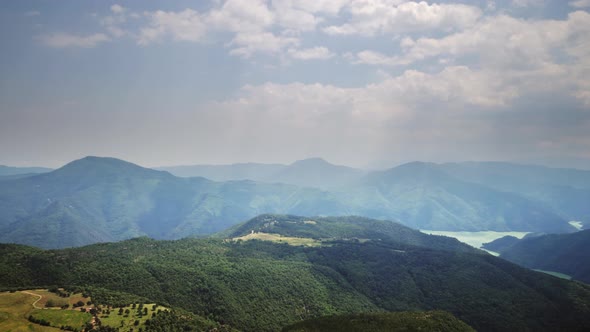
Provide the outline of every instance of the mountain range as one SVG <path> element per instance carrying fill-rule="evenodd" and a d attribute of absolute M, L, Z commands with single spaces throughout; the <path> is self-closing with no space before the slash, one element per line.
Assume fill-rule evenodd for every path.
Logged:
<path fill-rule="evenodd" d="M 0 165 L 0 177 L 5 176 L 18 175 L 29 174 L 29 175 L 33 174 L 44 173 L 52 171 L 53 169 L 42 167 L 14 167 L 2 165 Z"/>
<path fill-rule="evenodd" d="M 576 231 L 569 221 L 578 220 L 583 224 L 590 216 L 584 195 L 590 193 L 586 180 L 590 172 L 533 168 L 540 174 L 527 178 L 519 175 L 521 168 L 504 165 L 496 183 L 491 178 L 494 174 L 488 164 L 437 164 L 417 162 L 405 164 L 388 170 L 364 173 L 358 170 L 330 164 L 320 159 L 304 160 L 278 169 L 276 173 L 268 173 L 267 181 L 239 180 L 215 181 L 201 177 L 177 177 L 167 172 L 145 168 L 115 158 L 87 157 L 72 162 L 54 171 L 0 181 L 0 242 L 14 242 L 46 248 L 57 248 L 120 240 L 146 235 L 158 239 L 170 239 L 211 234 L 263 213 L 273 213 L 318 216 L 356 215 L 379 219 L 398 221 L 412 228 L 453 231 L 478 231 L 483 230 L 557 233 Z M 565 193 L 561 203 L 547 204 L 548 199 L 559 192 Z M 257 166 L 250 165 L 252 173 L 263 174 L 267 165 L 254 172 Z M 526 183 L 537 183 L 538 191 L 527 189 Z M 293 183 L 300 179 L 299 185 L 282 183 L 280 179 L 291 179 Z M 554 175 L 554 180 L 546 180 L 543 172 Z"/>
<path fill-rule="evenodd" d="M 261 182 L 290 184 L 305 187 L 313 187 L 325 189 L 344 186 L 353 182 L 366 173 L 365 171 L 349 167 L 331 164 L 321 158 L 311 158 L 297 161 L 289 165 L 273 164 L 247 163 L 242 163 L 227 165 L 201 165 L 166 167 L 160 167 L 155 169 L 167 171 L 174 175 L 182 177 L 204 177 L 216 181 L 249 180 Z"/>

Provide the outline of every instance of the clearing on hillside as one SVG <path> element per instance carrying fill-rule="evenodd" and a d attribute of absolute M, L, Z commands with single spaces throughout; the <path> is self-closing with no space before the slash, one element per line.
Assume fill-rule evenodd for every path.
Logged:
<path fill-rule="evenodd" d="M 67 330 L 73 330 L 80 329 L 92 320 L 92 315 L 89 313 L 76 310 L 62 310 L 40 309 L 34 309 L 30 314 L 31 320 L 42 321 L 48 322 L 50 326 L 58 328 L 64 327 Z"/>
<path fill-rule="evenodd" d="M 144 327 L 147 321 L 152 318 L 160 312 L 169 310 L 168 308 L 152 303 L 147 304 L 134 304 L 122 307 L 103 307 L 98 316 L 103 326 L 104 325 L 120 329 L 119 332 L 128 332 L 132 330 L 137 331 L 139 327 Z"/>
<path fill-rule="evenodd" d="M 235 241 L 242 240 L 244 241 L 253 240 L 272 241 L 270 242 L 285 243 L 295 246 L 305 246 L 312 247 L 319 246 L 323 243 L 321 241 L 310 238 L 306 238 L 294 237 L 283 236 L 279 234 L 259 232 L 255 232 L 239 237 L 233 238 L 230 240 Z"/>
<path fill-rule="evenodd" d="M 0 292 L 0 331 L 23 332 L 59 332 L 60 329 L 38 325 L 31 322 L 27 319 L 29 315 L 34 309 L 32 304 L 40 298 L 23 292 Z"/>

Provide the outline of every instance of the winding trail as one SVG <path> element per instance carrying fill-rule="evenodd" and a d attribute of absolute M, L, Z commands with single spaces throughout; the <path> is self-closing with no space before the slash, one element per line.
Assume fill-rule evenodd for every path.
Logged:
<path fill-rule="evenodd" d="M 30 295 L 37 296 L 38 298 L 37 300 L 33 302 L 33 307 L 36 309 L 44 309 L 36 306 L 38 305 L 36 305 L 42 298 L 42 296 L 38 294 L 33 293 L 26 291 L 20 291 L 23 293 Z"/>

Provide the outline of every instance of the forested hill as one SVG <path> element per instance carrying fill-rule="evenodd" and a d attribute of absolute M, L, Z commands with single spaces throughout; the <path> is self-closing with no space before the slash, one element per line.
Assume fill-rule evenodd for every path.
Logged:
<path fill-rule="evenodd" d="M 453 238 L 441 236 L 429 235 L 402 225 L 398 222 L 379 220 L 355 216 L 337 217 L 317 217 L 313 218 L 289 215 L 274 215 L 266 214 L 255 217 L 246 222 L 237 225 L 215 236 L 219 237 L 236 238 L 251 234 L 276 234 L 288 237 L 307 238 L 326 241 L 337 240 L 352 240 L 361 241 L 372 240 L 437 249 L 468 252 L 479 252 L 479 251 Z"/>
<path fill-rule="evenodd" d="M 526 267 L 563 273 L 577 280 L 590 283 L 590 230 L 587 230 L 569 234 L 551 234 L 532 237 L 526 237 L 500 249 L 501 257 Z"/>
<path fill-rule="evenodd" d="M 161 241 L 139 238 L 118 243 L 98 244 L 80 248 L 44 251 L 24 246 L 0 245 L 0 284 L 3 288 L 45 285 L 71 285 L 92 286 L 135 294 L 151 300 L 176 306 L 246 331 L 275 331 L 304 319 L 341 314 L 388 311 L 441 310 L 448 311 L 479 331 L 516 330 L 523 331 L 590 330 L 590 288 L 582 284 L 563 280 L 529 270 L 486 254 L 475 254 L 433 249 L 371 240 L 362 242 L 342 240 L 311 247 L 295 246 L 266 241 L 233 241 L 217 239 L 188 239 L 173 241 Z"/>
<path fill-rule="evenodd" d="M 372 331 L 370 332 L 422 331 L 467 332 L 474 332 L 475 330 L 449 313 L 438 311 L 430 311 L 426 312 L 403 312 L 362 314 L 331 316 L 307 320 L 284 328 L 282 332 L 315 332 L 328 331 L 351 332 Z"/>

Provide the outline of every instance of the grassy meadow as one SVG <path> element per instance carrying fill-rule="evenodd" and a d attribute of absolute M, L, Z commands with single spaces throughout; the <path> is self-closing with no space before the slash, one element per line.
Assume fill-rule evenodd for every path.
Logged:
<path fill-rule="evenodd" d="M 36 309 L 33 308 L 33 304 L 39 297 L 20 292 L 2 292 L 0 295 L 0 331 L 7 332 L 57 332 L 61 329 L 38 325 L 33 323 L 28 320 L 28 315 Z"/>
<path fill-rule="evenodd" d="M 168 310 L 166 307 L 160 306 L 154 303 L 148 304 L 133 304 L 128 306 L 115 308 L 111 307 L 107 308 L 102 308 L 102 312 L 98 316 L 103 325 L 119 328 L 119 332 L 129 332 L 131 329 L 136 330 L 140 327 L 145 326 L 145 322 L 159 312 Z"/>
<path fill-rule="evenodd" d="M 231 240 L 236 241 L 241 240 L 245 241 L 250 240 L 259 240 L 275 242 L 280 243 L 286 243 L 290 245 L 297 246 L 306 246 L 313 247 L 322 245 L 321 241 L 310 238 L 293 237 L 283 236 L 279 234 L 268 233 L 260 232 L 255 232 L 239 237 L 234 238 Z"/>
<path fill-rule="evenodd" d="M 30 314 L 35 318 L 40 320 L 44 320 L 50 323 L 50 325 L 54 327 L 58 327 L 67 326 L 75 328 L 79 328 L 83 326 L 92 320 L 91 314 L 86 312 L 82 312 L 79 310 L 64 310 L 38 309 L 34 309 Z"/>
<path fill-rule="evenodd" d="M 103 325 L 118 328 L 120 332 L 128 332 L 145 326 L 146 321 L 158 313 L 169 309 L 154 303 L 146 304 L 132 304 L 122 307 L 114 307 L 96 306 L 87 303 L 91 301 L 90 297 L 85 297 L 80 293 L 64 297 L 45 289 L 37 289 L 14 292 L 0 292 L 0 332 L 34 332 L 41 331 L 45 332 L 60 331 L 60 327 L 69 327 L 80 330 L 87 323 L 92 321 L 91 309 L 96 309 L 98 318 Z M 29 321 L 31 315 L 35 320 L 48 322 L 50 326 L 45 326 Z M 81 308 L 85 308 L 86 312 L 82 312 Z M 79 307 L 80 302 L 85 304 Z M 46 307 L 49 303 L 50 307 Z"/>

